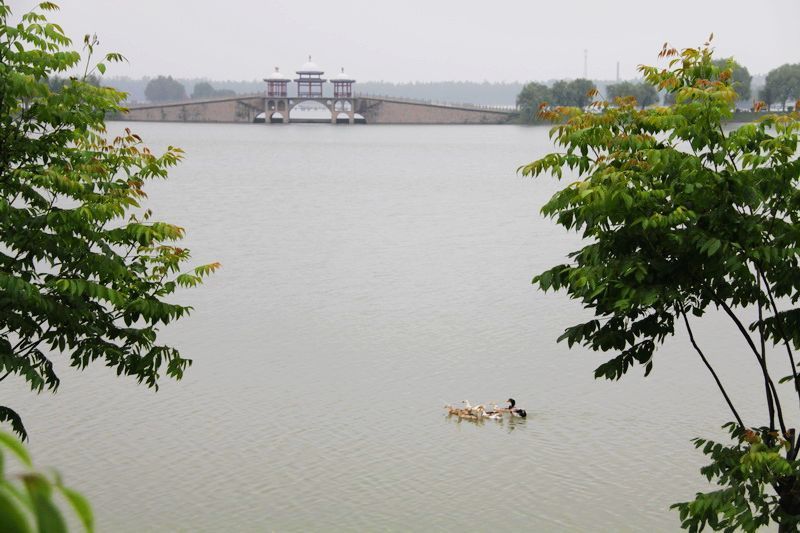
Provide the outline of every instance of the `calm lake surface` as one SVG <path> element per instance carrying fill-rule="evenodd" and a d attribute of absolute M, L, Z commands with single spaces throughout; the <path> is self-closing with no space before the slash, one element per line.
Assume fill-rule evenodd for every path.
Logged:
<path fill-rule="evenodd" d="M 592 371 L 603 357 L 554 342 L 563 329 L 585 314 L 562 294 L 541 294 L 529 283 L 534 274 L 561 261 L 579 241 L 539 215 L 539 209 L 558 184 L 552 178 L 524 179 L 515 169 L 551 150 L 546 127 L 462 126 L 195 125 L 127 123 L 157 150 L 171 144 L 185 148 L 186 159 L 166 182 L 153 183 L 148 189 L 157 218 L 185 226 L 196 264 L 218 260 L 224 268 L 203 287 L 179 295 L 196 309 L 192 317 L 162 331 L 195 364 L 181 383 L 166 381 L 158 394 L 97 364 L 83 373 L 61 366 L 62 385 L 57 395 L 29 393 L 22 383 L 3 382 L 5 400 L 25 417 L 37 465 L 54 465 L 94 503 L 100 531 L 505 531 L 675 531 L 680 523 L 668 506 L 706 488 L 697 471 L 704 459 L 689 443 L 693 436 L 714 436 L 730 416 L 711 379 L 681 332 L 656 354 L 654 373 L 644 381 L 638 368 L 619 383 L 593 380 Z M 746 419 L 760 394 L 757 368 L 726 323 L 712 316 L 697 332 Z M 448 420 L 441 406 L 463 400 L 500 403 L 510 396 L 530 413 L 526 421 L 481 424 Z"/>

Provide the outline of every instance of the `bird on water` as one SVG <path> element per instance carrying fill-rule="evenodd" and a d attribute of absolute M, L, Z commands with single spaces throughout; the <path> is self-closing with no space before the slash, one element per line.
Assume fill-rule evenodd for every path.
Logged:
<path fill-rule="evenodd" d="M 522 418 L 526 418 L 527 414 L 525 410 L 520 408 L 515 408 L 516 403 L 513 398 L 510 398 L 506 401 L 509 405 L 507 409 L 512 415 L 516 415 Z"/>

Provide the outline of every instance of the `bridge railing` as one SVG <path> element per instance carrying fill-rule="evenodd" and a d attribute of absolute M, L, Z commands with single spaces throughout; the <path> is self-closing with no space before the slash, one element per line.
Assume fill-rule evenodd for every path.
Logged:
<path fill-rule="evenodd" d="M 481 110 L 503 112 L 517 112 L 517 107 L 512 105 L 506 106 L 494 106 L 468 103 L 464 103 L 426 99 L 402 97 L 391 95 L 355 92 L 354 97 L 372 98 L 379 99 L 390 100 L 407 103 L 427 104 L 448 107 L 467 109 Z"/>
<path fill-rule="evenodd" d="M 254 93 L 241 93 L 231 96 L 215 97 L 193 98 L 187 98 L 179 100 L 161 101 L 156 102 L 127 100 L 123 104 L 128 107 L 150 107 L 195 104 L 212 103 L 222 101 L 264 97 L 265 93 L 263 91 Z"/>
<path fill-rule="evenodd" d="M 445 101 L 430 99 L 412 98 L 381 94 L 354 92 L 353 97 L 371 98 L 415 104 L 422 104 L 481 111 L 512 113 L 517 111 L 515 106 L 482 105 L 472 103 Z M 234 96 L 203 98 L 161 102 L 142 102 L 128 101 L 124 104 L 129 107 L 151 107 L 206 103 L 266 96 L 264 92 L 238 94 Z M 290 94 L 289 98 L 301 100 L 306 98 Z M 325 95 L 320 98 L 327 98 L 335 100 L 332 96 Z"/>

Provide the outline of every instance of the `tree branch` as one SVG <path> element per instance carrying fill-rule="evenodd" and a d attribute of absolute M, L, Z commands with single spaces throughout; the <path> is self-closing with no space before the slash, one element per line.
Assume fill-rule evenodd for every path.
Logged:
<path fill-rule="evenodd" d="M 734 322 L 739 330 L 742 334 L 759 362 L 765 381 L 767 389 L 766 391 L 768 398 L 770 393 L 774 399 L 774 403 L 782 433 L 786 436 L 787 432 L 783 417 L 781 404 L 774 385 L 767 369 L 765 361 L 761 359 L 759 352 L 745 327 L 725 301 L 714 297 L 714 301 L 725 310 L 725 311 Z"/>
<path fill-rule="evenodd" d="M 712 375 L 726 402 L 741 428 L 746 428 L 741 418 L 733 405 L 731 400 L 715 371 L 696 342 L 684 308 L 682 304 L 680 304 L 680 312 L 683 317 L 690 339 L 692 345 Z"/>
<path fill-rule="evenodd" d="M 766 352 L 764 331 L 763 322 L 763 308 L 760 297 L 758 303 L 759 329 L 761 356 L 763 363 L 765 369 L 766 367 Z M 775 416 L 774 407 L 771 396 L 768 394 L 767 396 L 770 421 L 769 427 L 771 432 L 775 430 Z M 759 288 L 760 291 L 760 279 L 757 279 Z M 768 389 L 769 385 L 765 381 L 765 385 Z"/>
<path fill-rule="evenodd" d="M 764 282 L 770 304 L 774 314 L 776 326 L 786 348 L 790 362 L 795 389 L 798 395 L 798 399 L 800 402 L 800 384 L 792 351 L 782 323 L 779 317 L 779 313 L 769 284 L 762 270 L 757 265 L 756 267 L 758 274 Z"/>

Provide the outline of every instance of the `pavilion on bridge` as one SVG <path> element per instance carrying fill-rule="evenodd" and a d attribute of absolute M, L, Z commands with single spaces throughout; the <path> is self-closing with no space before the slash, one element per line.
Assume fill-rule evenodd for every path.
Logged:
<path fill-rule="evenodd" d="M 334 79 L 330 80 L 333 86 L 332 99 L 329 93 L 325 94 L 325 84 L 328 80 L 323 78 L 324 72 L 308 55 L 308 61 L 301 66 L 296 72 L 298 77 L 292 80 L 282 74 L 277 66 L 269 77 L 264 79 L 267 84 L 266 92 L 265 123 L 278 122 L 288 123 L 291 110 L 300 104 L 310 101 L 329 110 L 331 114 L 331 123 L 343 122 L 353 123 L 357 120 L 354 111 L 355 101 L 353 89 L 354 79 L 345 73 L 343 67 Z M 289 95 L 288 85 L 290 81 L 295 81 L 297 91 L 295 95 Z M 308 121 L 303 119 L 296 120 Z"/>

